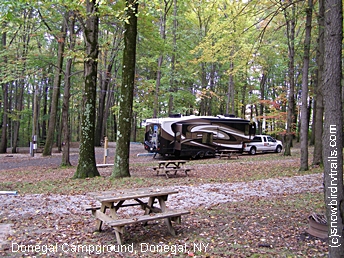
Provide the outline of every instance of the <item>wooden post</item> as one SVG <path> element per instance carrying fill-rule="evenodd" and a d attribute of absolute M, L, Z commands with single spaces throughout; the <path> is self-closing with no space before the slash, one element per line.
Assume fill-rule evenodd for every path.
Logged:
<path fill-rule="evenodd" d="M 104 137 L 104 155 L 103 164 L 106 164 L 106 160 L 108 155 L 108 138 L 106 137 Z"/>

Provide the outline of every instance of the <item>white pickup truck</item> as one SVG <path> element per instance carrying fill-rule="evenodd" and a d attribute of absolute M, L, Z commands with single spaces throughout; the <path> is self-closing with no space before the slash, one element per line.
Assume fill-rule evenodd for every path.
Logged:
<path fill-rule="evenodd" d="M 243 150 L 243 152 L 247 152 L 252 155 L 256 154 L 258 150 L 259 151 L 264 152 L 270 152 L 268 151 L 279 153 L 282 151 L 283 146 L 281 141 L 277 140 L 270 136 L 266 135 L 256 135 L 252 140 L 252 141 L 248 143 L 244 143 Z"/>

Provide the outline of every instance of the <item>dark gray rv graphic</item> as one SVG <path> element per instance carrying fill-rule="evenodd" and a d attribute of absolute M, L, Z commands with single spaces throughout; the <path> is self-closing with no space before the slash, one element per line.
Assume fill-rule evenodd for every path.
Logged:
<path fill-rule="evenodd" d="M 245 119 L 221 116 L 214 117 L 212 116 L 186 116 L 182 117 L 175 117 L 146 119 L 146 128 L 144 146 L 147 151 L 157 153 L 164 156 L 174 156 L 179 157 L 181 156 L 198 157 L 214 156 L 216 152 L 225 149 L 232 149 L 242 151 L 244 141 L 248 142 L 254 137 L 256 129 L 255 123 Z"/>

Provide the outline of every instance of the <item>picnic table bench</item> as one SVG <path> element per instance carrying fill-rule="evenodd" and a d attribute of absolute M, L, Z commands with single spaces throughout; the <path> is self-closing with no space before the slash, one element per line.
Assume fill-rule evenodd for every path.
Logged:
<path fill-rule="evenodd" d="M 188 168 L 184 165 L 188 162 L 185 160 L 164 160 L 158 162 L 158 166 L 153 167 L 153 171 L 154 169 L 157 173 L 158 176 L 160 172 L 165 174 L 168 179 L 169 177 L 169 173 L 172 172 L 176 175 L 178 171 L 184 172 L 187 177 L 189 172 L 193 169 L 189 168 Z"/>
<path fill-rule="evenodd" d="M 216 156 L 220 158 L 218 159 L 225 158 L 230 159 L 231 157 L 235 157 L 237 159 L 239 158 L 239 154 L 237 150 L 225 149 L 221 150 L 220 149 L 216 155 Z"/>
<path fill-rule="evenodd" d="M 175 210 L 166 208 L 166 202 L 169 195 L 178 193 L 178 191 L 168 188 L 150 188 L 133 189 L 114 191 L 108 191 L 100 193 L 90 193 L 94 198 L 102 204 L 100 205 L 91 205 L 86 207 L 86 210 L 91 211 L 93 215 L 97 218 L 96 230 L 101 231 L 103 223 L 104 223 L 114 228 L 116 237 L 117 243 L 121 245 L 123 241 L 122 238 L 125 231 L 125 226 L 128 225 L 142 222 L 146 224 L 150 221 L 154 221 L 160 219 L 164 219 L 169 233 L 175 237 L 176 232 L 172 225 L 172 221 L 179 223 L 181 223 L 181 216 L 189 214 L 190 212 L 186 210 L 179 209 Z M 117 211 L 121 208 L 134 206 L 138 205 L 144 212 L 144 214 L 127 218 L 119 218 Z M 159 203 L 160 208 L 153 205 Z"/>

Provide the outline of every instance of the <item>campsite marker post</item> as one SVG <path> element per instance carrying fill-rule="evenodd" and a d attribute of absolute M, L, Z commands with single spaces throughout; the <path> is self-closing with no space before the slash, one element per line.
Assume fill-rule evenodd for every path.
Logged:
<path fill-rule="evenodd" d="M 104 139 L 104 156 L 103 163 L 106 164 L 106 160 L 108 155 L 108 139 L 106 136 Z"/>

